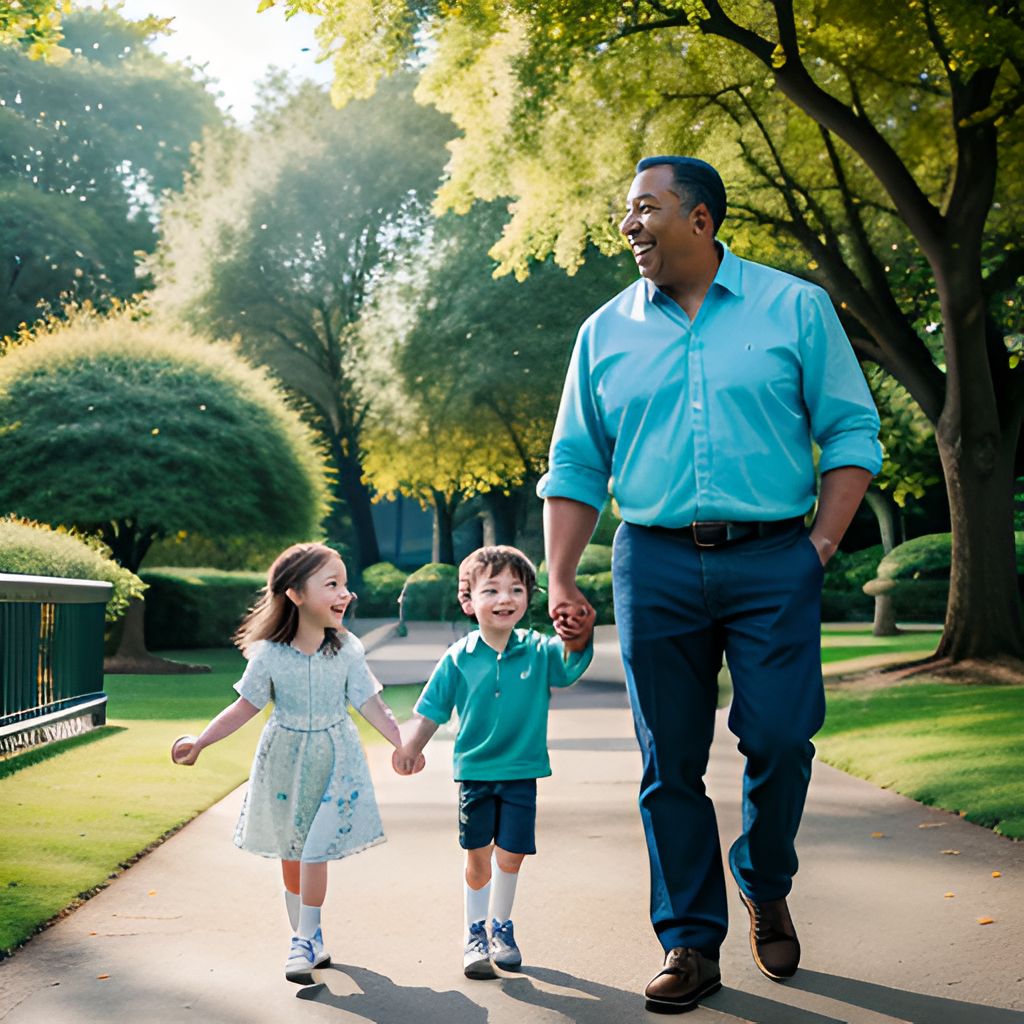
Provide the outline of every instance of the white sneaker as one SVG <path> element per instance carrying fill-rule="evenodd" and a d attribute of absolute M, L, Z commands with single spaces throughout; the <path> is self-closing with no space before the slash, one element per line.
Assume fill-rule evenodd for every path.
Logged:
<path fill-rule="evenodd" d="M 495 965 L 506 970 L 518 970 L 522 964 L 522 956 L 514 937 L 512 920 L 508 920 L 502 923 L 496 919 L 492 919 L 490 950 L 491 957 Z"/>
<path fill-rule="evenodd" d="M 483 920 L 471 924 L 464 949 L 464 972 L 466 977 L 474 979 L 494 978 L 495 976 L 489 957 L 488 939 Z"/>
<path fill-rule="evenodd" d="M 313 984 L 312 970 L 331 965 L 330 955 L 325 952 L 321 932 L 319 928 L 309 940 L 293 935 L 288 959 L 285 966 L 285 976 L 287 980 L 302 985 Z"/>

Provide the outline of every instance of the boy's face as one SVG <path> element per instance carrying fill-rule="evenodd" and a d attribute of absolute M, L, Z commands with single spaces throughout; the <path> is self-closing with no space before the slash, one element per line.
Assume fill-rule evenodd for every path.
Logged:
<path fill-rule="evenodd" d="M 467 613 L 475 615 L 481 627 L 511 631 L 526 613 L 529 598 L 526 585 L 507 567 L 494 576 L 480 575 L 470 587 L 469 599 L 463 606 Z"/>

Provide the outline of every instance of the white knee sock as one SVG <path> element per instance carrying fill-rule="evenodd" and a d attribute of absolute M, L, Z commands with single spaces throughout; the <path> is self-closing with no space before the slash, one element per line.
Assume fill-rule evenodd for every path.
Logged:
<path fill-rule="evenodd" d="M 299 921 L 300 903 L 300 897 L 298 893 L 293 893 L 286 889 L 284 895 L 287 913 L 291 929 L 294 935 L 297 931 Z"/>
<path fill-rule="evenodd" d="M 486 883 L 482 888 L 475 890 L 471 888 L 467 882 L 465 886 L 465 906 L 467 927 L 476 922 L 486 920 L 491 892 L 491 882 Z"/>
<path fill-rule="evenodd" d="M 505 872 L 499 866 L 496 858 L 492 858 L 492 895 L 490 910 L 491 917 L 502 923 L 511 918 L 518 877 L 518 872 Z"/>
<path fill-rule="evenodd" d="M 309 906 L 301 903 L 300 908 L 298 925 L 296 933 L 299 937 L 310 939 L 320 926 L 321 912 L 321 906 Z"/>

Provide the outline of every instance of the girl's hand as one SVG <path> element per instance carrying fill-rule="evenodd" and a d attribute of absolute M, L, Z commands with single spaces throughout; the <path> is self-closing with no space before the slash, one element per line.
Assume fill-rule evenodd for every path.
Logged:
<path fill-rule="evenodd" d="M 175 740 L 171 748 L 171 758 L 173 762 L 180 765 L 189 766 L 195 763 L 202 749 L 198 744 L 196 736 L 186 735 Z"/>
<path fill-rule="evenodd" d="M 413 757 L 403 746 L 395 749 L 392 755 L 392 764 L 395 771 L 399 774 L 405 776 L 418 773 L 425 767 L 425 756 L 421 753 Z"/>

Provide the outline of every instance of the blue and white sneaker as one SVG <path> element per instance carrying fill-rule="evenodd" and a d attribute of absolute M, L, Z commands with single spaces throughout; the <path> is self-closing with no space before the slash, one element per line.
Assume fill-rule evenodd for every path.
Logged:
<path fill-rule="evenodd" d="M 518 970 L 522 964 L 522 956 L 513 934 L 513 923 L 510 919 L 502 923 L 496 919 L 492 919 L 491 939 L 489 949 L 491 958 L 496 966 L 506 970 Z"/>
<path fill-rule="evenodd" d="M 321 930 L 319 927 L 309 940 L 296 936 L 292 937 L 289 955 L 285 968 L 285 979 L 300 985 L 308 985 L 313 983 L 312 971 L 322 967 L 330 966 L 331 960 L 330 954 L 325 951 Z"/>
<path fill-rule="evenodd" d="M 470 925 L 469 931 L 464 950 L 464 972 L 466 977 L 474 979 L 483 979 L 495 977 L 489 956 L 487 932 L 483 921 L 477 921 Z"/>

